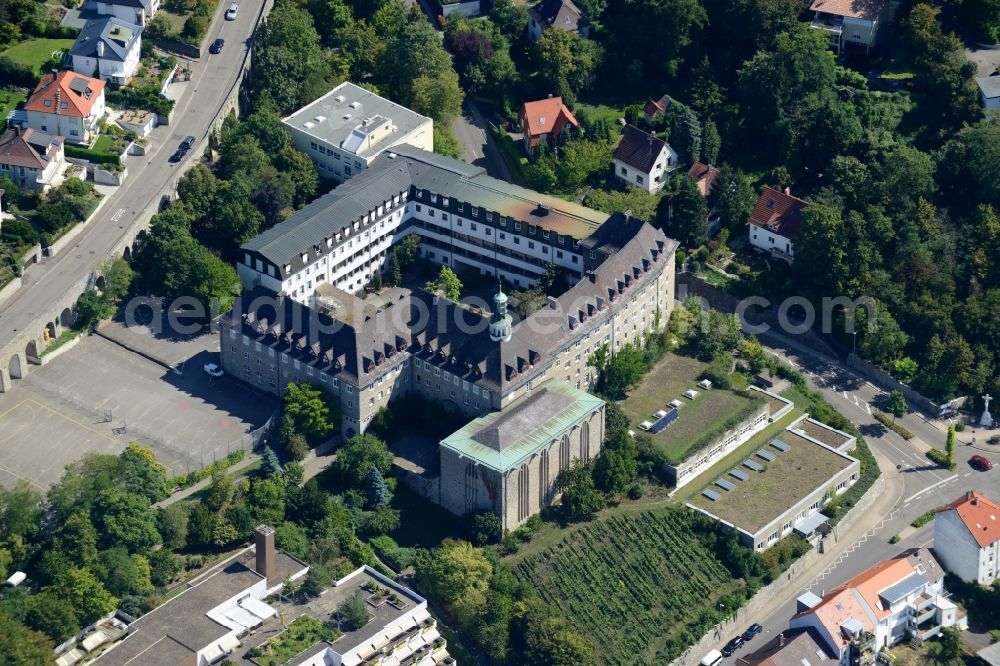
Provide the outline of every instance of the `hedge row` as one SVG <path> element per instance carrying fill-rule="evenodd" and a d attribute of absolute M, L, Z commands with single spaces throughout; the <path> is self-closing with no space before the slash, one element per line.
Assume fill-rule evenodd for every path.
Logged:
<path fill-rule="evenodd" d="M 120 167 L 122 163 L 120 155 L 101 152 L 66 143 L 64 147 L 65 156 L 80 159 L 86 159 L 93 163 L 101 164 L 114 167 Z"/>
<path fill-rule="evenodd" d="M 905 428 L 897 423 L 895 423 L 891 416 L 883 412 L 874 409 L 873 415 L 877 420 L 891 430 L 895 432 L 908 441 L 915 436 Z"/>

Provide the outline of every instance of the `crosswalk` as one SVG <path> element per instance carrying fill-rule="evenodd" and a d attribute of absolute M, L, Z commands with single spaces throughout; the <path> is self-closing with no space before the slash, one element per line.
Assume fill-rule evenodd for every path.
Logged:
<path fill-rule="evenodd" d="M 895 509 L 881 519 L 881 521 L 867 532 L 857 541 L 844 551 L 816 578 L 807 586 L 802 591 L 810 592 L 826 578 L 831 575 L 836 568 L 853 553 L 859 549 L 899 513 L 900 509 Z"/>

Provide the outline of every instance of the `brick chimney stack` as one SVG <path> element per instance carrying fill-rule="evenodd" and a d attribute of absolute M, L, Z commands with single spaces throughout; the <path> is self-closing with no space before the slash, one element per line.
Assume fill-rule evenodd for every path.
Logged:
<path fill-rule="evenodd" d="M 275 579 L 277 573 L 274 528 L 261 524 L 255 530 L 256 572 L 269 580 Z"/>

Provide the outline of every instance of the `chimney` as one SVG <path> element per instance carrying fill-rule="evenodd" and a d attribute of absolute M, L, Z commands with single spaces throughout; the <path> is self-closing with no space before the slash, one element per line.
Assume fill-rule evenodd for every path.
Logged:
<path fill-rule="evenodd" d="M 546 303 L 547 307 L 554 310 L 558 310 L 558 303 L 557 299 L 551 296 L 546 296 Z"/>
<path fill-rule="evenodd" d="M 61 114 L 59 110 L 61 101 L 61 89 L 57 88 L 55 92 L 55 114 L 57 115 Z"/>
<path fill-rule="evenodd" d="M 785 194 L 790 196 L 791 195 L 791 191 L 790 187 L 785 186 L 784 191 Z"/>
<path fill-rule="evenodd" d="M 98 42 L 97 47 L 97 58 L 104 58 L 105 46 L 103 40 Z"/>
<path fill-rule="evenodd" d="M 268 580 L 273 580 L 277 575 L 275 546 L 274 541 L 274 528 L 262 524 L 257 527 L 255 531 L 255 540 L 256 562 L 255 568 L 257 573 L 263 576 Z"/>
<path fill-rule="evenodd" d="M 783 647 L 785 644 L 785 637 L 783 632 L 778 633 L 778 643 L 779 647 Z"/>

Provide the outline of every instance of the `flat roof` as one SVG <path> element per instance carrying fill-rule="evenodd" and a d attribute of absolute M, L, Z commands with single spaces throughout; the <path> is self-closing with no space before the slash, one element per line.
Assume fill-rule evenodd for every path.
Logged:
<path fill-rule="evenodd" d="M 854 439 L 851 435 L 835 429 L 810 418 L 806 417 L 801 419 L 792 425 L 792 429 L 801 431 L 804 434 L 834 448 L 839 448 Z"/>
<path fill-rule="evenodd" d="M 322 96 L 283 119 L 283 124 L 323 142 L 361 156 L 371 156 L 387 148 L 431 119 L 350 82 L 344 82 Z M 377 138 L 366 146 L 357 133 L 365 134 L 368 129 L 361 124 L 366 120 L 379 116 L 390 121 L 394 128 L 388 133 L 376 132 Z M 377 128 L 382 123 L 371 124 Z"/>
<path fill-rule="evenodd" d="M 492 469 L 502 472 L 512 468 L 525 458 L 562 435 L 565 430 L 605 404 L 603 400 L 563 382 L 551 380 L 528 395 L 523 396 L 502 410 L 474 420 L 442 441 L 441 445 Z"/>
<path fill-rule="evenodd" d="M 101 666 L 176 666 L 187 657 L 208 646 L 231 631 L 208 616 L 208 612 L 261 581 L 263 577 L 251 568 L 255 560 L 252 547 L 232 559 L 226 561 L 196 579 L 190 588 L 139 618 L 129 626 L 130 634 L 93 662 Z M 283 572 L 291 573 L 291 569 L 302 569 L 305 565 L 279 551 L 276 563 Z"/>
<path fill-rule="evenodd" d="M 981 77 L 976 79 L 980 90 L 984 97 L 989 99 L 991 98 L 1000 97 L 1000 75 Z"/>
<path fill-rule="evenodd" d="M 725 494 L 717 501 L 709 501 L 699 495 L 692 498 L 689 504 L 741 529 L 750 534 L 755 534 L 814 492 L 832 482 L 838 474 L 857 464 L 856 460 L 829 447 L 786 430 L 779 434 L 781 441 L 788 445 L 788 449 L 780 452 L 775 448 L 775 460 L 766 464 L 763 472 L 749 472 L 747 479 L 736 484 L 734 490 Z"/>

